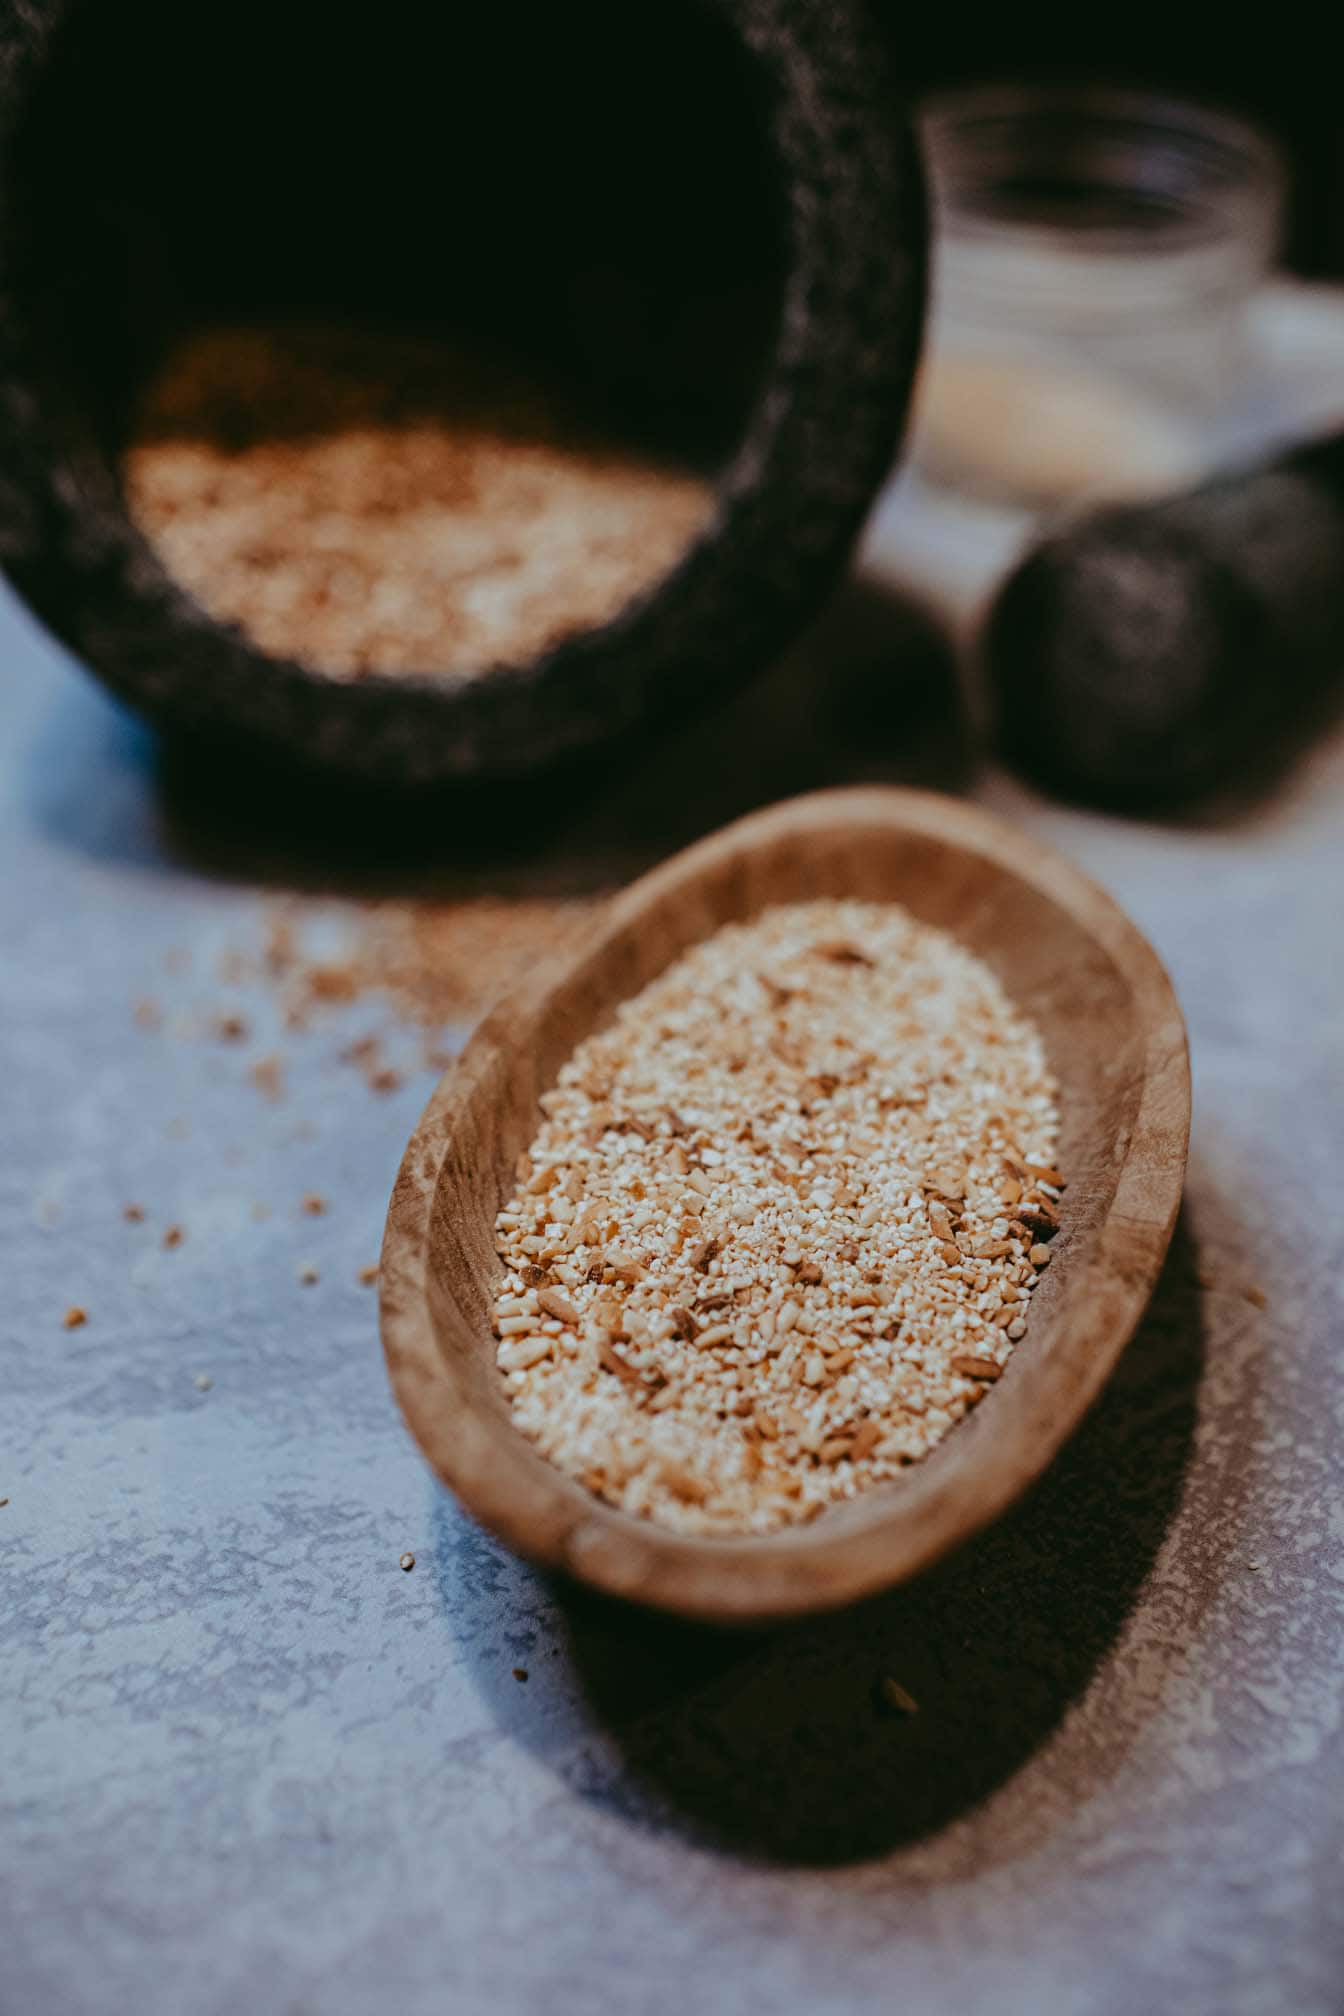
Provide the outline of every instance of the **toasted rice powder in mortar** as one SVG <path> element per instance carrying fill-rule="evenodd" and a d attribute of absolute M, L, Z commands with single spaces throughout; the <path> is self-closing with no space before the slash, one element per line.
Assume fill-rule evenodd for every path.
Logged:
<path fill-rule="evenodd" d="M 504 1275 L 493 1307 L 499 1364 L 517 1424 L 549 1458 L 611 1504 L 687 1533 L 768 1532 L 856 1494 L 925 1455 L 988 1390 L 1020 1337 L 1058 1215 L 1056 1090 L 1038 1034 L 980 959 L 896 905 L 830 899 L 778 906 L 718 932 L 680 957 L 572 1055 L 541 1102 L 546 1116 L 496 1224 Z"/>
<path fill-rule="evenodd" d="M 263 650 L 346 680 L 375 675 L 471 675 L 501 663 L 525 663 L 571 634 L 605 623 L 673 567 L 709 518 L 714 493 L 700 477 L 598 437 L 544 393 L 475 358 L 387 334 L 300 328 L 207 330 L 173 352 L 140 401 L 122 472 L 128 509 L 170 573 L 215 619 L 236 624 Z"/>

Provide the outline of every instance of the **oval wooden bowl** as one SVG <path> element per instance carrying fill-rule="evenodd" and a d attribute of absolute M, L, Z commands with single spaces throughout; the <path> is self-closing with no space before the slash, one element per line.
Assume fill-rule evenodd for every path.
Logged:
<path fill-rule="evenodd" d="M 1042 1471 L 1098 1392 L 1151 1297 L 1181 1201 L 1191 1111 L 1185 1027 L 1166 974 L 1150 946 L 1108 897 L 1073 866 L 984 811 L 950 799 L 891 789 L 812 794 L 749 817 L 685 851 L 614 899 L 577 953 L 492 1012 L 435 1092 L 408 1147 L 390 1205 L 382 1257 L 381 1324 L 391 1380 L 408 1423 L 433 1467 L 469 1509 L 513 1547 L 605 1591 L 696 1618 L 751 1625 L 840 1605 L 914 1574 L 995 1517 Z M 548 1462 L 511 1423 L 489 1316 L 499 1275 L 493 1227 L 517 1158 L 541 1124 L 538 1100 L 574 1047 L 692 942 L 773 903 L 830 895 L 899 901 L 982 956 L 1040 1028 L 1061 1087 L 1061 1160 L 1069 1179 L 1051 1263 L 1033 1299 L 1030 1326 L 1001 1380 L 931 1454 L 908 1471 L 803 1525 L 764 1537 L 686 1538 L 610 1508 Z"/>

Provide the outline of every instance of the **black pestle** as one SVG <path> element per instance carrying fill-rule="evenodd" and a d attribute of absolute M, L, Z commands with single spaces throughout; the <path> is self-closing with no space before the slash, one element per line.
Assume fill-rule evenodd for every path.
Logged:
<path fill-rule="evenodd" d="M 1047 787 L 1073 798 L 1120 807 L 1177 806 L 1258 773 L 1294 740 L 1344 670 L 1344 434 L 1336 434 L 1264 464 L 1157 503 L 1099 509 L 1048 538 L 1021 563 L 1000 592 L 987 624 L 984 647 L 1000 747 L 1011 763 Z"/>

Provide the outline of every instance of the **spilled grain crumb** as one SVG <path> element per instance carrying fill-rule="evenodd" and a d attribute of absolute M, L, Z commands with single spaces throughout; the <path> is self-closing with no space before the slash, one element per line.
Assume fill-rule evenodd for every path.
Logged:
<path fill-rule="evenodd" d="M 162 1237 L 162 1244 L 165 1249 L 175 1249 L 181 1245 L 185 1237 L 184 1228 L 178 1224 L 170 1224 L 165 1230 Z"/>
<path fill-rule="evenodd" d="M 144 1208 L 136 1203 L 129 1203 L 123 1207 L 123 1218 L 127 1223 L 136 1224 L 143 1223 L 146 1215 Z"/>
<path fill-rule="evenodd" d="M 326 1199 L 318 1193 L 311 1192 L 305 1194 L 301 1200 L 301 1210 L 305 1215 L 318 1216 L 325 1214 L 327 1207 Z"/>
<path fill-rule="evenodd" d="M 284 1070 L 282 1057 L 272 1053 L 257 1060 L 250 1066 L 249 1075 L 254 1086 L 270 1103 L 279 1104 L 284 1098 Z"/>
<path fill-rule="evenodd" d="M 399 1565 L 404 1572 L 409 1572 L 415 1568 L 415 1557 L 413 1553 L 405 1552 L 400 1556 Z"/>
<path fill-rule="evenodd" d="M 875 1703 L 881 1712 L 898 1714 L 909 1717 L 919 1713 L 919 1702 L 892 1674 L 881 1674 L 875 1686 Z"/>
<path fill-rule="evenodd" d="M 370 1264 L 359 1268 L 358 1279 L 360 1285 L 369 1286 L 376 1284 L 379 1274 L 379 1268 L 377 1264 Z"/>
<path fill-rule="evenodd" d="M 316 1266 L 309 1262 L 300 1266 L 297 1272 L 297 1278 L 300 1284 L 306 1286 L 315 1285 L 319 1280 L 319 1271 Z"/>
<path fill-rule="evenodd" d="M 69 1331 L 84 1326 L 88 1320 L 87 1312 L 81 1305 L 72 1305 L 66 1310 L 63 1320 L 63 1327 Z"/>
<path fill-rule="evenodd" d="M 829 900 L 780 906 L 694 946 L 575 1052 L 542 1102 L 546 1116 L 496 1223 L 503 1274 L 494 1309 L 498 1362 L 518 1425 L 555 1462 L 611 1504 L 686 1532 L 773 1531 L 884 1480 L 930 1451 L 1001 1375 L 1026 1325 L 1038 1271 L 1031 1257 L 1059 1225 L 1056 1096 L 1036 1029 L 1010 1005 L 990 970 L 954 941 L 892 905 Z"/>

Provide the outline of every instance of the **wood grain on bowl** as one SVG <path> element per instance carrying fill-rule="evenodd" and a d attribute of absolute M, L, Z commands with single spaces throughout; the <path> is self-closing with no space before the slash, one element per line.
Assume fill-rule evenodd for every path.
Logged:
<path fill-rule="evenodd" d="M 610 902 L 578 951 L 494 1011 L 437 1089 L 410 1143 L 389 1209 L 382 1264 L 382 1328 L 390 1375 L 405 1416 L 431 1464 L 471 1510 L 515 1548 L 605 1590 L 689 1616 L 749 1624 L 836 1606 L 916 1573 L 1000 1512 L 1045 1466 L 1095 1396 L 1141 1315 L 1161 1268 L 1180 1201 L 1189 1130 L 1189 1075 L 1184 1026 L 1168 980 L 1153 950 L 1105 894 L 1060 857 L 975 807 L 911 791 L 863 790 L 815 794 L 759 813 L 690 848 Z M 493 1220 L 540 1118 L 538 1100 L 574 1047 L 682 951 L 715 929 L 776 902 L 839 894 L 899 902 L 982 957 L 1041 1031 L 1060 1088 L 1061 1158 L 1071 1177 L 1051 1266 L 1034 1299 L 1029 1330 L 983 1404 L 919 1465 L 798 1528 L 742 1539 L 685 1537 L 612 1509 L 545 1460 L 514 1426 L 496 1368 L 490 1309 L 500 1272 Z"/>

